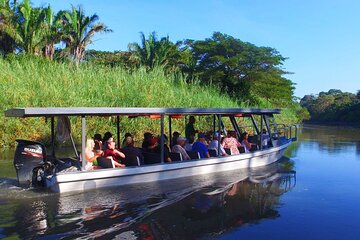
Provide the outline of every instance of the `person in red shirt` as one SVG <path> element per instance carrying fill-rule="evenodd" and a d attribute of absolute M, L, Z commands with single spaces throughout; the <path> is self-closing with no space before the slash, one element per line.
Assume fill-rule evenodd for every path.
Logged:
<path fill-rule="evenodd" d="M 115 142 L 112 137 L 105 143 L 107 144 L 107 148 L 104 152 L 104 154 L 103 156 L 107 158 L 112 159 L 115 167 L 125 167 L 125 165 L 123 164 L 121 164 L 121 159 L 123 159 L 125 158 L 125 154 L 115 148 Z"/>

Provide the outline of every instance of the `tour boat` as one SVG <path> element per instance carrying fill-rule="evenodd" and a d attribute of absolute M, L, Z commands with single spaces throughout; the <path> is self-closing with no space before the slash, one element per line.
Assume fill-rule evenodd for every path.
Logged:
<path fill-rule="evenodd" d="M 295 125 L 281 127 L 275 123 L 274 114 L 279 114 L 281 109 L 240 108 L 112 108 L 100 107 L 96 108 L 82 107 L 80 108 L 16 108 L 5 111 L 5 116 L 23 118 L 34 117 L 50 119 L 51 131 L 51 153 L 47 154 L 45 145 L 39 142 L 24 140 L 17 140 L 17 146 L 14 158 L 14 164 L 17 174 L 17 178 L 20 186 L 48 188 L 53 191 L 62 193 L 76 191 L 84 191 L 99 188 L 158 181 L 239 169 L 249 169 L 268 165 L 275 162 L 282 157 L 285 150 L 292 142 L 297 140 L 297 126 Z M 161 149 L 160 154 L 153 156 L 142 164 L 138 161 L 132 161 L 127 164 L 126 157 L 124 161 L 126 168 L 105 168 L 93 170 L 85 170 L 85 146 L 87 137 L 86 120 L 90 117 L 115 117 L 117 131 L 116 138 L 120 147 L 120 123 L 122 118 L 148 117 L 158 119 L 160 126 L 160 143 Z M 213 116 L 212 132 L 226 134 L 228 125 L 240 136 L 244 129 L 239 123 L 248 122 L 252 124 L 253 134 L 249 140 L 256 146 L 249 153 L 240 150 L 241 154 L 220 156 L 220 147 L 208 158 L 199 158 L 199 154 L 191 155 L 194 159 L 182 161 L 181 157 L 169 163 L 164 161 L 164 143 L 165 123 L 167 119 L 171 139 L 172 119 L 177 118 L 185 118 L 188 116 Z M 69 117 L 76 117 L 81 118 L 81 152 L 80 157 L 70 132 L 69 133 L 74 150 L 74 157 L 62 158 L 57 157 L 55 151 L 55 138 L 59 131 L 70 130 L 70 124 Z M 55 133 L 55 119 L 62 128 Z"/>

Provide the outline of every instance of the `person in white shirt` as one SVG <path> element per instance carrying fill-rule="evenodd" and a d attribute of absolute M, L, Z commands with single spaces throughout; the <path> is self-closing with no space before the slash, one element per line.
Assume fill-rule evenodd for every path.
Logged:
<path fill-rule="evenodd" d="M 180 136 L 177 139 L 177 144 L 172 147 L 171 151 L 175 153 L 180 153 L 182 156 L 183 160 L 190 160 L 190 158 L 185 149 L 184 148 L 186 140 L 187 139 Z"/>
<path fill-rule="evenodd" d="M 86 144 L 85 153 L 85 157 L 87 162 L 86 163 L 85 170 L 92 170 L 97 168 L 99 167 L 94 166 L 93 163 L 98 157 L 102 156 L 103 152 L 100 150 L 94 151 L 94 149 L 95 143 L 93 139 L 87 139 Z"/>
<path fill-rule="evenodd" d="M 192 134 L 186 142 L 185 147 L 184 147 L 186 151 L 192 151 L 192 147 L 195 140 L 195 138 Z"/>
<path fill-rule="evenodd" d="M 220 134 L 217 132 L 216 132 L 213 137 L 213 139 L 210 143 L 208 147 L 208 149 L 213 149 L 218 153 L 219 142 Z M 220 143 L 220 156 L 226 156 L 228 155 L 224 149 L 224 148 Z"/>

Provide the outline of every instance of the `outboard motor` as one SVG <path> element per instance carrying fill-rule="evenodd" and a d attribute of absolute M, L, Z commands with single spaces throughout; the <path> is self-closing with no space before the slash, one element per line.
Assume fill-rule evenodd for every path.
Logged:
<path fill-rule="evenodd" d="M 44 182 L 44 177 L 46 172 L 48 172 L 51 167 L 51 163 L 46 163 L 46 151 L 45 146 L 41 143 L 32 141 L 24 140 L 16 140 L 18 143 L 15 154 L 14 159 L 14 165 L 16 170 L 18 182 L 20 187 L 26 187 L 35 186 L 33 187 L 41 186 L 45 186 Z"/>

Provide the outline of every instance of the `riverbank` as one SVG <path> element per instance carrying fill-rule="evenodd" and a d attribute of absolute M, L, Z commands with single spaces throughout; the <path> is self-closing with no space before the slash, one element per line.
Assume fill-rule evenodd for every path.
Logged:
<path fill-rule="evenodd" d="M 321 121 L 305 120 L 307 121 L 303 121 L 303 124 L 317 125 L 332 126 L 338 126 L 349 127 L 353 127 L 360 128 L 360 123 L 358 122 L 353 122 L 335 121 L 330 121 L 332 122 L 325 121 Z"/>
<path fill-rule="evenodd" d="M 0 93 L 0 128 L 4 130 L 0 132 L 0 148 L 14 146 L 17 138 L 39 140 L 45 142 L 49 141 L 50 120 L 35 118 L 24 119 L 5 118 L 3 113 L 6 109 L 18 107 L 157 107 L 200 107 L 204 108 L 211 107 L 277 107 L 266 104 L 262 106 L 250 106 L 235 101 L 225 94 L 220 94 L 218 90 L 211 86 L 203 87 L 198 82 L 187 83 L 181 74 L 166 75 L 162 68 L 156 68 L 150 72 L 143 68 L 130 72 L 119 67 L 112 68 L 103 66 L 82 64 L 78 67 L 70 63 L 63 63 L 51 62 L 44 59 L 32 57 L 15 57 L 11 59 L 0 59 Z M 123 119 L 121 124 L 125 130 L 140 135 L 145 131 L 159 132 L 159 124 L 157 120 L 141 119 L 134 120 L 128 119 Z M 114 118 L 89 118 L 88 123 L 89 133 L 115 131 Z M 278 123 L 293 123 L 298 122 L 294 109 L 283 109 L 282 113 L 278 118 Z M 81 122 L 77 119 L 71 119 L 75 141 L 80 143 L 80 128 Z M 197 123 L 199 129 L 207 127 L 209 118 Z M 179 120 L 174 129 L 183 132 L 184 122 Z"/>

